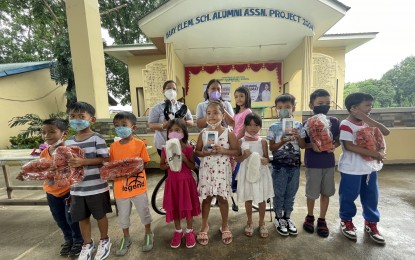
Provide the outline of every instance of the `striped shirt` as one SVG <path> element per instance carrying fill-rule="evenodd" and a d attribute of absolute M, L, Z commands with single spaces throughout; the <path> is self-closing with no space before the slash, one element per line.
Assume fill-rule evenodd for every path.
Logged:
<path fill-rule="evenodd" d="M 105 192 L 109 189 L 107 182 L 101 179 L 99 169 L 101 165 L 89 165 L 84 167 L 85 174 L 83 181 L 76 185 L 72 185 L 70 191 L 71 195 L 82 196 L 86 196 L 98 194 Z M 105 141 L 101 135 L 97 133 L 95 133 L 84 140 L 80 141 L 75 140 L 75 136 L 68 138 L 65 142 L 65 146 L 77 146 L 83 149 L 86 158 L 98 158 L 96 157 L 108 158 L 109 154 L 107 146 Z"/>

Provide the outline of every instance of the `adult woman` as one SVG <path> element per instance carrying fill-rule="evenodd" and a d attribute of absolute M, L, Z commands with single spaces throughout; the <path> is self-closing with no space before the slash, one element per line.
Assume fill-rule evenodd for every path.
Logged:
<path fill-rule="evenodd" d="M 222 86 L 219 80 L 213 79 L 208 82 L 204 95 L 205 100 L 197 105 L 196 114 L 196 119 L 197 127 L 201 129 L 207 127 L 206 116 L 206 109 L 209 102 L 214 100 L 218 100 L 222 101 L 225 109 L 225 115 L 224 119 L 225 125 L 234 126 L 234 121 L 233 119 L 234 113 L 233 109 L 231 105 L 228 101 L 224 101 L 221 97 L 221 92 Z"/>
<path fill-rule="evenodd" d="M 161 155 L 161 150 L 163 145 L 165 145 L 167 138 L 167 130 L 168 121 L 173 118 L 178 117 L 183 118 L 186 122 L 187 126 L 193 126 L 193 119 L 190 111 L 187 106 L 180 102 L 176 100 L 177 92 L 177 87 L 175 82 L 171 80 L 167 80 L 163 85 L 163 93 L 166 99 L 153 107 L 150 112 L 148 120 L 149 128 L 155 131 L 154 138 L 155 145 L 157 149 L 159 155 Z"/>

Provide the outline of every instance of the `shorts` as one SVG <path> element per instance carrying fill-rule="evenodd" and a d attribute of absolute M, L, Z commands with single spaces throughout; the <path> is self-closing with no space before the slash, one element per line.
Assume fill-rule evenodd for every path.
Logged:
<path fill-rule="evenodd" d="M 306 168 L 305 172 L 306 176 L 306 197 L 314 200 L 318 199 L 321 194 L 328 197 L 335 195 L 335 185 L 334 176 L 335 168 L 333 167 L 331 168 Z"/>
<path fill-rule="evenodd" d="M 140 217 L 141 223 L 144 225 L 150 224 L 152 221 L 152 219 L 148 205 L 148 197 L 146 191 L 145 193 L 129 198 L 116 199 L 116 202 L 118 210 L 118 221 L 121 228 L 125 229 L 130 227 L 130 217 L 132 205 L 133 203 L 137 212 Z"/>
<path fill-rule="evenodd" d="M 97 194 L 87 196 L 83 196 L 71 195 L 71 205 L 70 210 L 72 217 L 72 221 L 77 222 L 88 218 L 92 215 L 96 220 L 100 220 L 106 216 L 106 213 L 111 213 L 112 211 L 109 191 L 105 191 L 105 192 Z"/>

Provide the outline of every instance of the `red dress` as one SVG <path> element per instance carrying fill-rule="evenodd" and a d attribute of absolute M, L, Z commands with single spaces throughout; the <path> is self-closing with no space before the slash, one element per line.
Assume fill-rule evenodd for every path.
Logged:
<path fill-rule="evenodd" d="M 191 218 L 197 216 L 201 213 L 200 201 L 198 195 L 196 182 L 191 173 L 191 169 L 187 167 L 183 161 L 181 172 L 174 172 L 168 169 L 168 176 L 166 180 L 163 201 L 163 207 L 166 211 L 166 222 L 171 222 L 175 219 Z M 189 160 L 192 153 L 193 146 L 187 145 L 182 151 Z M 161 152 L 166 156 L 164 147 Z"/>

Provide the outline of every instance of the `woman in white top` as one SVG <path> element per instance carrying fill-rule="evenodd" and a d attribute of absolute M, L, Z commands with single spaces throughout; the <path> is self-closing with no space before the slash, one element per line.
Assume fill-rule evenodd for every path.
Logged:
<path fill-rule="evenodd" d="M 197 105 L 196 114 L 196 119 L 197 127 L 201 129 L 208 127 L 206 120 L 206 109 L 209 102 L 215 100 L 220 100 L 224 104 L 225 113 L 224 120 L 225 126 L 234 126 L 234 119 L 233 121 L 234 112 L 232 106 L 229 101 L 224 101 L 221 97 L 221 92 L 222 86 L 219 80 L 213 79 L 208 82 L 206 89 L 204 93 L 204 97 L 205 101 L 202 102 Z"/>

